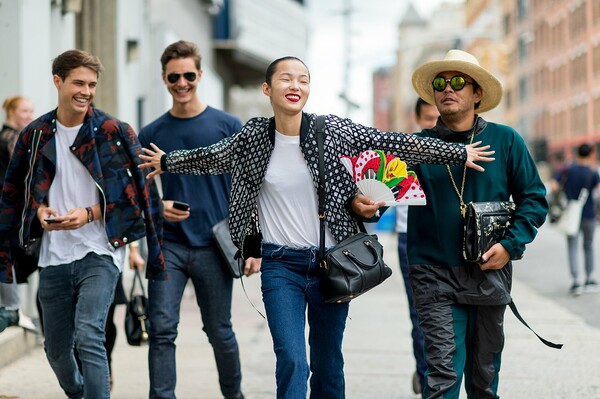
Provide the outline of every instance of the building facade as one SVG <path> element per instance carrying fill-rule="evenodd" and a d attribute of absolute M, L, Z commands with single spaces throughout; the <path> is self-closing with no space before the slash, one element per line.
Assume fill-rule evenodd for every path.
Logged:
<path fill-rule="evenodd" d="M 389 119 L 389 129 L 395 131 L 412 132 L 417 130 L 414 115 L 414 107 L 417 99 L 417 95 L 413 88 L 411 79 L 413 71 L 420 65 L 429 60 L 442 58 L 448 49 L 458 47 L 461 42 L 461 36 L 465 26 L 465 20 L 464 3 L 442 3 L 428 20 L 422 17 L 411 2 L 408 7 L 398 26 L 398 48 L 396 52 L 396 63 L 388 69 L 377 70 L 379 74 L 385 71 L 388 81 L 391 86 L 387 91 L 380 90 L 374 93 L 375 97 L 384 94 L 391 96 L 387 100 L 376 97 L 373 100 L 374 107 L 373 112 L 374 120 L 381 120 L 382 116 L 377 114 L 381 112 L 380 105 L 388 101 L 390 109 L 386 111 Z M 376 74 L 373 79 L 382 79 Z"/>
<path fill-rule="evenodd" d="M 509 95 L 506 102 L 507 117 L 523 129 L 530 132 L 537 160 L 543 160 L 551 155 L 560 154 L 568 159 L 572 157 L 577 146 L 583 143 L 600 144 L 600 0 L 519 0 L 514 2 L 503 2 L 504 33 L 511 50 L 509 62 L 511 66 Z"/>
<path fill-rule="evenodd" d="M 268 101 L 260 92 L 265 69 L 272 60 L 282 55 L 293 54 L 303 57 L 306 53 L 308 30 L 303 0 L 264 0 L 259 3 L 252 0 L 1 0 L 0 5 L 0 49 L 5 61 L 0 64 L 0 99 L 19 94 L 33 99 L 37 115 L 56 107 L 56 94 L 50 74 L 52 58 L 70 48 L 80 48 L 99 56 L 105 68 L 96 94 L 95 105 L 130 123 L 137 130 L 170 108 L 171 100 L 161 79 L 160 55 L 168 44 L 181 39 L 197 42 L 202 54 L 203 79 L 198 93 L 207 104 L 235 113 L 244 121 L 251 115 L 270 112 Z M 261 98 L 263 106 L 256 106 L 260 101 L 247 101 L 248 96 Z M 285 23 L 291 19 L 295 24 L 294 29 L 287 29 Z"/>

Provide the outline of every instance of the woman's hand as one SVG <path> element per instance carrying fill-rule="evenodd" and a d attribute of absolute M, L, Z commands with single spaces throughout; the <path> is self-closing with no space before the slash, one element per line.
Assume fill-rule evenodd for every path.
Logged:
<path fill-rule="evenodd" d="M 246 259 L 243 273 L 247 277 L 251 275 L 260 271 L 262 260 L 262 258 L 255 258 L 251 257 L 247 259 Z"/>
<path fill-rule="evenodd" d="M 141 169 L 146 168 L 154 168 L 147 176 L 148 179 L 151 179 L 157 175 L 163 173 L 161 166 L 161 159 L 165 152 L 163 151 L 154 144 L 150 142 L 151 149 L 146 148 L 142 148 L 144 154 L 139 156 L 144 162 L 137 167 Z"/>
<path fill-rule="evenodd" d="M 385 202 L 376 203 L 362 194 L 358 193 L 353 200 L 351 206 L 353 211 L 358 215 L 366 219 L 369 219 L 376 215 L 380 207 L 385 206 Z"/>
<path fill-rule="evenodd" d="M 467 160 L 464 164 L 468 167 L 476 170 L 482 172 L 486 169 L 474 163 L 475 162 L 491 162 L 496 159 L 489 156 L 494 155 L 495 151 L 487 151 L 491 146 L 487 145 L 479 147 L 477 146 L 482 143 L 480 141 L 473 143 L 465 146 L 467 153 Z"/>

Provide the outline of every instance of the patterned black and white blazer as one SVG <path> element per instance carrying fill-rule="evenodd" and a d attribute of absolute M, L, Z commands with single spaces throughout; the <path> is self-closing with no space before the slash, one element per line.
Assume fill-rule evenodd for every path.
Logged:
<path fill-rule="evenodd" d="M 229 220 L 232 239 L 238 248 L 242 248 L 242 257 L 260 257 L 260 243 L 261 237 L 257 206 L 259 193 L 274 146 L 275 128 L 274 118 L 257 117 L 248 121 L 239 132 L 208 147 L 170 152 L 162 161 L 163 171 L 186 174 L 214 174 L 231 173 L 232 185 L 230 196 Z M 340 161 L 340 155 L 357 156 L 368 149 L 378 149 L 398 157 L 408 163 L 427 163 L 461 165 L 467 161 L 466 148 L 461 144 L 446 143 L 440 140 L 393 132 L 384 132 L 352 122 L 334 115 L 326 115 L 325 148 L 326 221 L 335 239 L 341 242 L 357 231 L 355 216 L 350 213 L 348 205 L 356 194 L 357 188 L 351 176 Z M 300 147 L 311 174 L 315 190 L 318 186 L 318 162 L 316 132 L 316 114 L 303 113 L 300 138 Z"/>

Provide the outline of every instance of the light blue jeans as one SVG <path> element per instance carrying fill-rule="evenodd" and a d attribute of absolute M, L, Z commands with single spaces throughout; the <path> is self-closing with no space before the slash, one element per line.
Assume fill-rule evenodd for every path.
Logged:
<path fill-rule="evenodd" d="M 67 264 L 42 268 L 40 272 L 39 295 L 44 321 L 45 350 L 49 363 L 68 398 L 110 398 L 109 370 L 106 351 L 104 346 L 106 317 L 112 301 L 117 280 L 120 274 L 111 257 L 88 253 L 83 259 Z M 74 355 L 75 344 L 82 364 L 82 374 L 77 365 Z"/>
<path fill-rule="evenodd" d="M 307 391 L 307 381 L 311 372 L 310 385 L 311 389 L 310 398 L 317 399 L 345 399 L 344 363 L 342 351 L 342 340 L 349 308 L 349 304 L 325 303 L 321 294 L 320 279 L 317 273 L 317 248 L 295 249 L 284 246 L 265 243 L 262 250 L 261 276 L 263 300 L 276 356 L 277 399 L 306 399 Z M 306 314 L 308 316 L 309 332 L 308 340 L 310 348 L 310 368 L 307 362 L 305 335 Z"/>
<path fill-rule="evenodd" d="M 13 283 L 0 283 L 0 307 L 5 307 L 9 309 L 18 309 L 20 304 L 18 286 L 16 281 L 16 277 L 13 269 Z"/>
<path fill-rule="evenodd" d="M 585 270 L 585 279 L 584 283 L 590 280 L 594 269 L 594 253 L 593 242 L 596 222 L 595 219 L 582 219 L 581 224 L 580 231 L 583 238 L 583 250 Z M 568 253 L 570 272 L 574 283 L 579 283 L 579 237 L 580 235 L 578 231 L 578 234 L 574 236 L 567 236 Z"/>
<path fill-rule="evenodd" d="M 148 287 L 150 327 L 149 332 L 150 341 L 149 356 L 150 390 L 149 398 L 154 399 L 174 399 L 176 383 L 176 346 L 177 328 L 180 318 L 180 306 L 184 290 L 189 279 L 194 284 L 197 303 L 200 309 L 204 330 L 213 348 L 218 371 L 221 391 L 225 398 L 236 398 L 240 395 L 241 371 L 238 344 L 231 324 L 231 308 L 233 279 L 227 270 L 222 257 L 216 248 L 212 247 L 195 248 L 166 240 L 163 245 L 163 251 L 170 279 L 163 281 L 149 280 Z"/>

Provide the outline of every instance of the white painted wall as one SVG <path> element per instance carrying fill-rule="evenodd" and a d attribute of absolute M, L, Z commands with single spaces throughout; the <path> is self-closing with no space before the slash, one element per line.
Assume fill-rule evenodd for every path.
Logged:
<path fill-rule="evenodd" d="M 302 6 L 296 2 L 285 0 L 236 0 L 231 3 L 234 18 L 237 23 L 233 28 L 232 36 L 240 50 L 270 61 L 283 56 L 291 55 L 304 59 L 306 53 L 307 37 L 307 27 L 306 14 Z"/>
<path fill-rule="evenodd" d="M 116 55 L 116 64 L 118 71 L 116 75 L 117 81 L 116 87 L 117 93 L 117 103 L 118 115 L 114 115 L 130 124 L 139 132 L 138 119 L 138 99 L 147 97 L 148 93 L 147 88 L 151 70 L 148 66 L 150 61 L 148 53 L 149 27 L 146 23 L 149 15 L 149 2 L 145 0 L 118 0 L 116 5 L 117 9 L 117 30 L 115 47 Z M 137 41 L 137 58 L 128 59 L 127 41 Z"/>
<path fill-rule="evenodd" d="M 36 117 L 54 108 L 57 104 L 56 91 L 52 83 L 51 67 L 52 59 L 61 52 L 74 46 L 74 19 L 72 14 L 63 15 L 57 7 L 51 8 L 50 1 L 40 0 L 1 0 L 0 5 L 0 52 L 4 60 L 0 64 L 0 102 L 9 96 L 22 95 L 31 99 L 34 104 Z M 0 120 L 4 120 L 4 113 L 1 114 Z"/>
<path fill-rule="evenodd" d="M 199 46 L 202 57 L 203 78 L 197 93 L 205 103 L 218 108 L 223 108 L 224 84 L 216 70 L 213 46 L 213 22 L 205 2 L 197 0 L 117 0 L 117 27 L 115 49 L 117 73 L 117 111 L 115 116 L 128 122 L 138 131 L 141 127 L 138 121 L 138 100 L 143 98 L 142 127 L 169 109 L 171 105 L 171 99 L 161 79 L 160 56 L 166 46 L 180 39 L 192 41 Z M 0 0 L 0 51 L 4 60 L 0 64 L 0 101 L 9 96 L 20 94 L 33 99 L 36 115 L 40 115 L 56 107 L 56 90 L 52 84 L 51 67 L 52 59 L 62 52 L 75 47 L 75 14 L 62 15 L 61 0 Z M 306 50 L 306 36 L 305 15 L 300 4 L 287 0 L 261 0 L 261 7 L 257 8 L 254 0 L 237 0 L 231 3 L 235 6 L 234 17 L 243 18 L 238 26 L 239 44 L 244 51 L 256 52 L 255 56 L 270 60 L 282 55 L 294 54 L 302 58 Z M 127 40 L 138 40 L 139 59 L 127 61 Z M 294 21 L 294 30 L 290 30 L 287 22 L 291 16 Z"/>
<path fill-rule="evenodd" d="M 151 29 L 149 49 L 149 61 L 145 68 L 148 78 L 146 82 L 147 90 L 147 116 L 146 123 L 148 123 L 168 110 L 171 106 L 171 97 L 168 93 L 161 79 L 161 70 L 160 57 L 166 46 L 178 40 L 187 40 L 196 43 L 199 47 L 202 58 L 203 77 L 198 89 L 198 94 L 203 101 L 214 107 L 223 108 L 223 83 L 219 76 L 214 69 L 214 58 L 212 50 L 212 19 L 199 0 L 150 0 L 151 5 L 149 18 Z"/>

